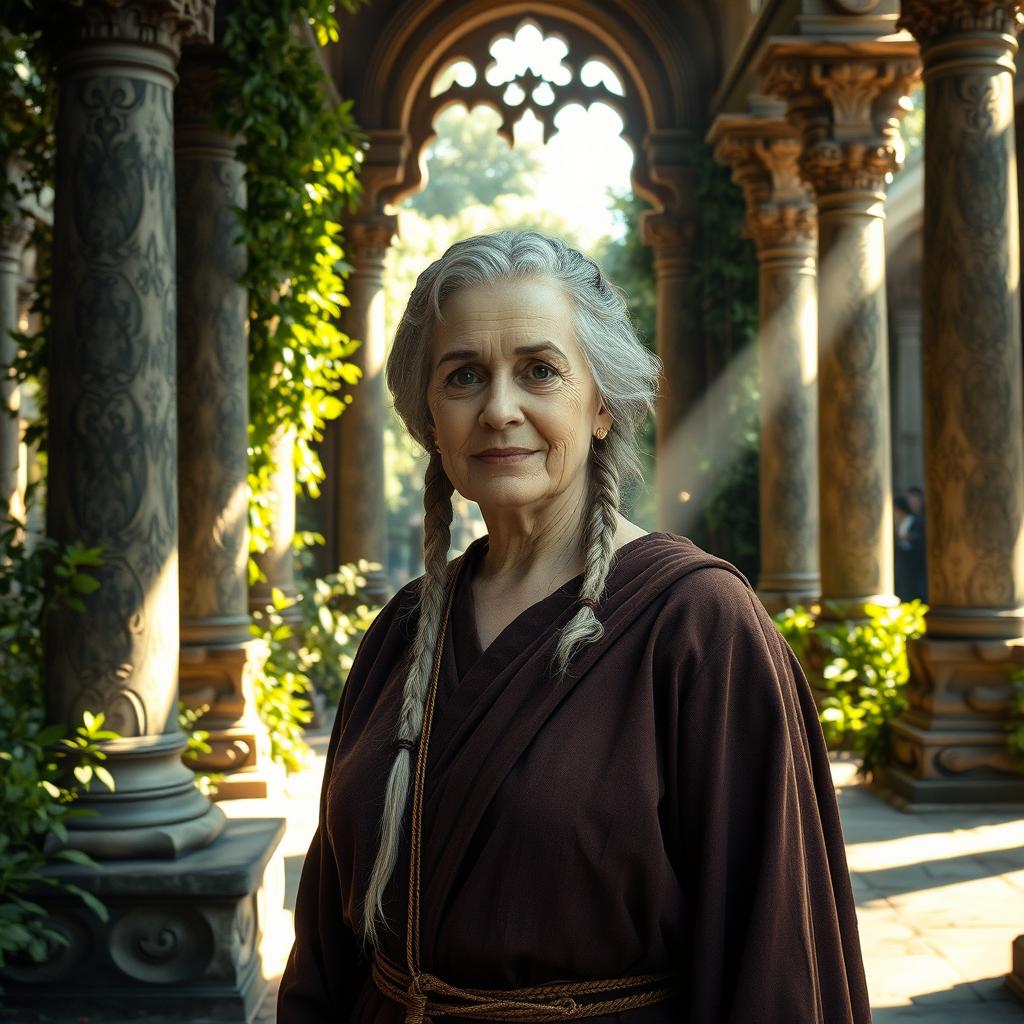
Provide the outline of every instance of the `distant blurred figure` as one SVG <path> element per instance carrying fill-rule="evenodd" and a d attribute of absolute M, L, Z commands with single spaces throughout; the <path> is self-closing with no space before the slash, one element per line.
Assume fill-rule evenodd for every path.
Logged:
<path fill-rule="evenodd" d="M 924 503 L 922 489 L 915 486 L 907 489 L 905 495 L 897 497 L 894 501 L 895 550 L 894 569 L 896 594 L 903 602 L 915 599 L 925 600 L 927 591 L 926 570 Z"/>

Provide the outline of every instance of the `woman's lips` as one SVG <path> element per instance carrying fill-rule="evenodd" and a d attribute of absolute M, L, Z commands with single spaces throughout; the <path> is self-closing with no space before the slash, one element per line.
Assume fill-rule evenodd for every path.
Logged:
<path fill-rule="evenodd" d="M 518 463 L 524 461 L 531 456 L 535 452 L 520 450 L 505 453 L 496 451 L 490 451 L 477 454 L 472 457 L 486 464 L 507 465 Z"/>

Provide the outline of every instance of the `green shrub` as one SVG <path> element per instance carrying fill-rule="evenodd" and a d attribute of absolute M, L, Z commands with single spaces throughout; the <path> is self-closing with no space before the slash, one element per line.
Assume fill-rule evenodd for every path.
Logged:
<path fill-rule="evenodd" d="M 380 567 L 362 560 L 356 565 L 341 565 L 336 572 L 305 584 L 294 599 L 274 588 L 270 605 L 254 613 L 253 635 L 264 641 L 269 655 L 256 679 L 256 707 L 271 736 L 271 757 L 291 773 L 307 766 L 311 754 L 302 734 L 313 718 L 312 697 L 315 688 L 332 704 L 337 704 L 360 638 L 377 612 L 360 599 L 367 571 Z"/>
<path fill-rule="evenodd" d="M 909 675 L 907 640 L 924 635 L 927 606 L 916 600 L 894 606 L 865 605 L 866 620 L 833 622 L 817 618 L 821 611 L 797 606 L 775 616 L 776 625 L 804 663 L 811 657 L 821 662 L 820 673 L 813 671 L 814 680 L 827 694 L 820 703 L 819 716 L 828 745 L 850 749 L 862 758 L 858 773 L 868 776 L 887 763 L 890 725 L 907 707 L 904 691 Z"/>
<path fill-rule="evenodd" d="M 61 724 L 46 725 L 43 679 L 43 633 L 49 609 L 60 606 L 82 611 L 85 597 L 100 586 L 90 570 L 103 563 L 99 549 L 73 544 L 64 548 L 45 538 L 28 552 L 20 523 L 10 523 L 0 533 L 0 813 L 4 824 L 0 837 L 0 968 L 14 956 L 42 962 L 53 944 L 65 944 L 67 939 L 46 925 L 46 909 L 27 897 L 34 888 L 50 886 L 75 894 L 104 920 L 107 909 L 91 894 L 73 884 L 59 882 L 46 872 L 49 864 L 58 859 L 95 867 L 93 860 L 78 851 L 64 848 L 68 842 L 67 822 L 91 812 L 73 806 L 77 796 L 97 782 L 113 790 L 114 780 L 103 763 L 106 756 L 100 744 L 118 736 L 104 727 L 104 715 L 84 712 L 82 722 L 70 736 Z"/>

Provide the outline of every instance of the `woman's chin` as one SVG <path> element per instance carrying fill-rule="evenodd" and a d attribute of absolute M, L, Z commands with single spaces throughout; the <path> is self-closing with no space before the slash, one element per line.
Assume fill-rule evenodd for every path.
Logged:
<path fill-rule="evenodd" d="M 523 508 L 543 499 L 544 495 L 535 485 L 531 486 L 525 481 L 506 478 L 488 483 L 486 486 L 478 486 L 459 491 L 467 498 L 477 503 L 484 515 L 491 509 L 497 511 L 518 508 Z"/>

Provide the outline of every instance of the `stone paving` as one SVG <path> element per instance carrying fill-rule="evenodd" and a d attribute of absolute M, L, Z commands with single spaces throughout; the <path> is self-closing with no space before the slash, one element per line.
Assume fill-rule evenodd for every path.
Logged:
<path fill-rule="evenodd" d="M 906 814 L 893 809 L 855 780 L 856 763 L 842 755 L 833 755 L 833 771 L 843 821 L 875 1024 L 1024 1024 L 1024 1007 L 1003 987 L 1003 978 L 1010 968 L 1011 942 L 1024 931 L 1024 812 L 963 810 Z M 279 972 L 291 944 L 292 908 L 303 857 L 315 827 L 326 734 L 311 737 L 318 758 L 311 769 L 289 779 L 285 794 L 274 801 L 226 801 L 220 805 L 234 817 L 281 815 L 289 820 L 281 850 L 286 878 L 284 903 L 264 940 L 264 955 L 269 977 Z M 260 1012 L 257 1024 L 274 1024 L 273 989 Z"/>

